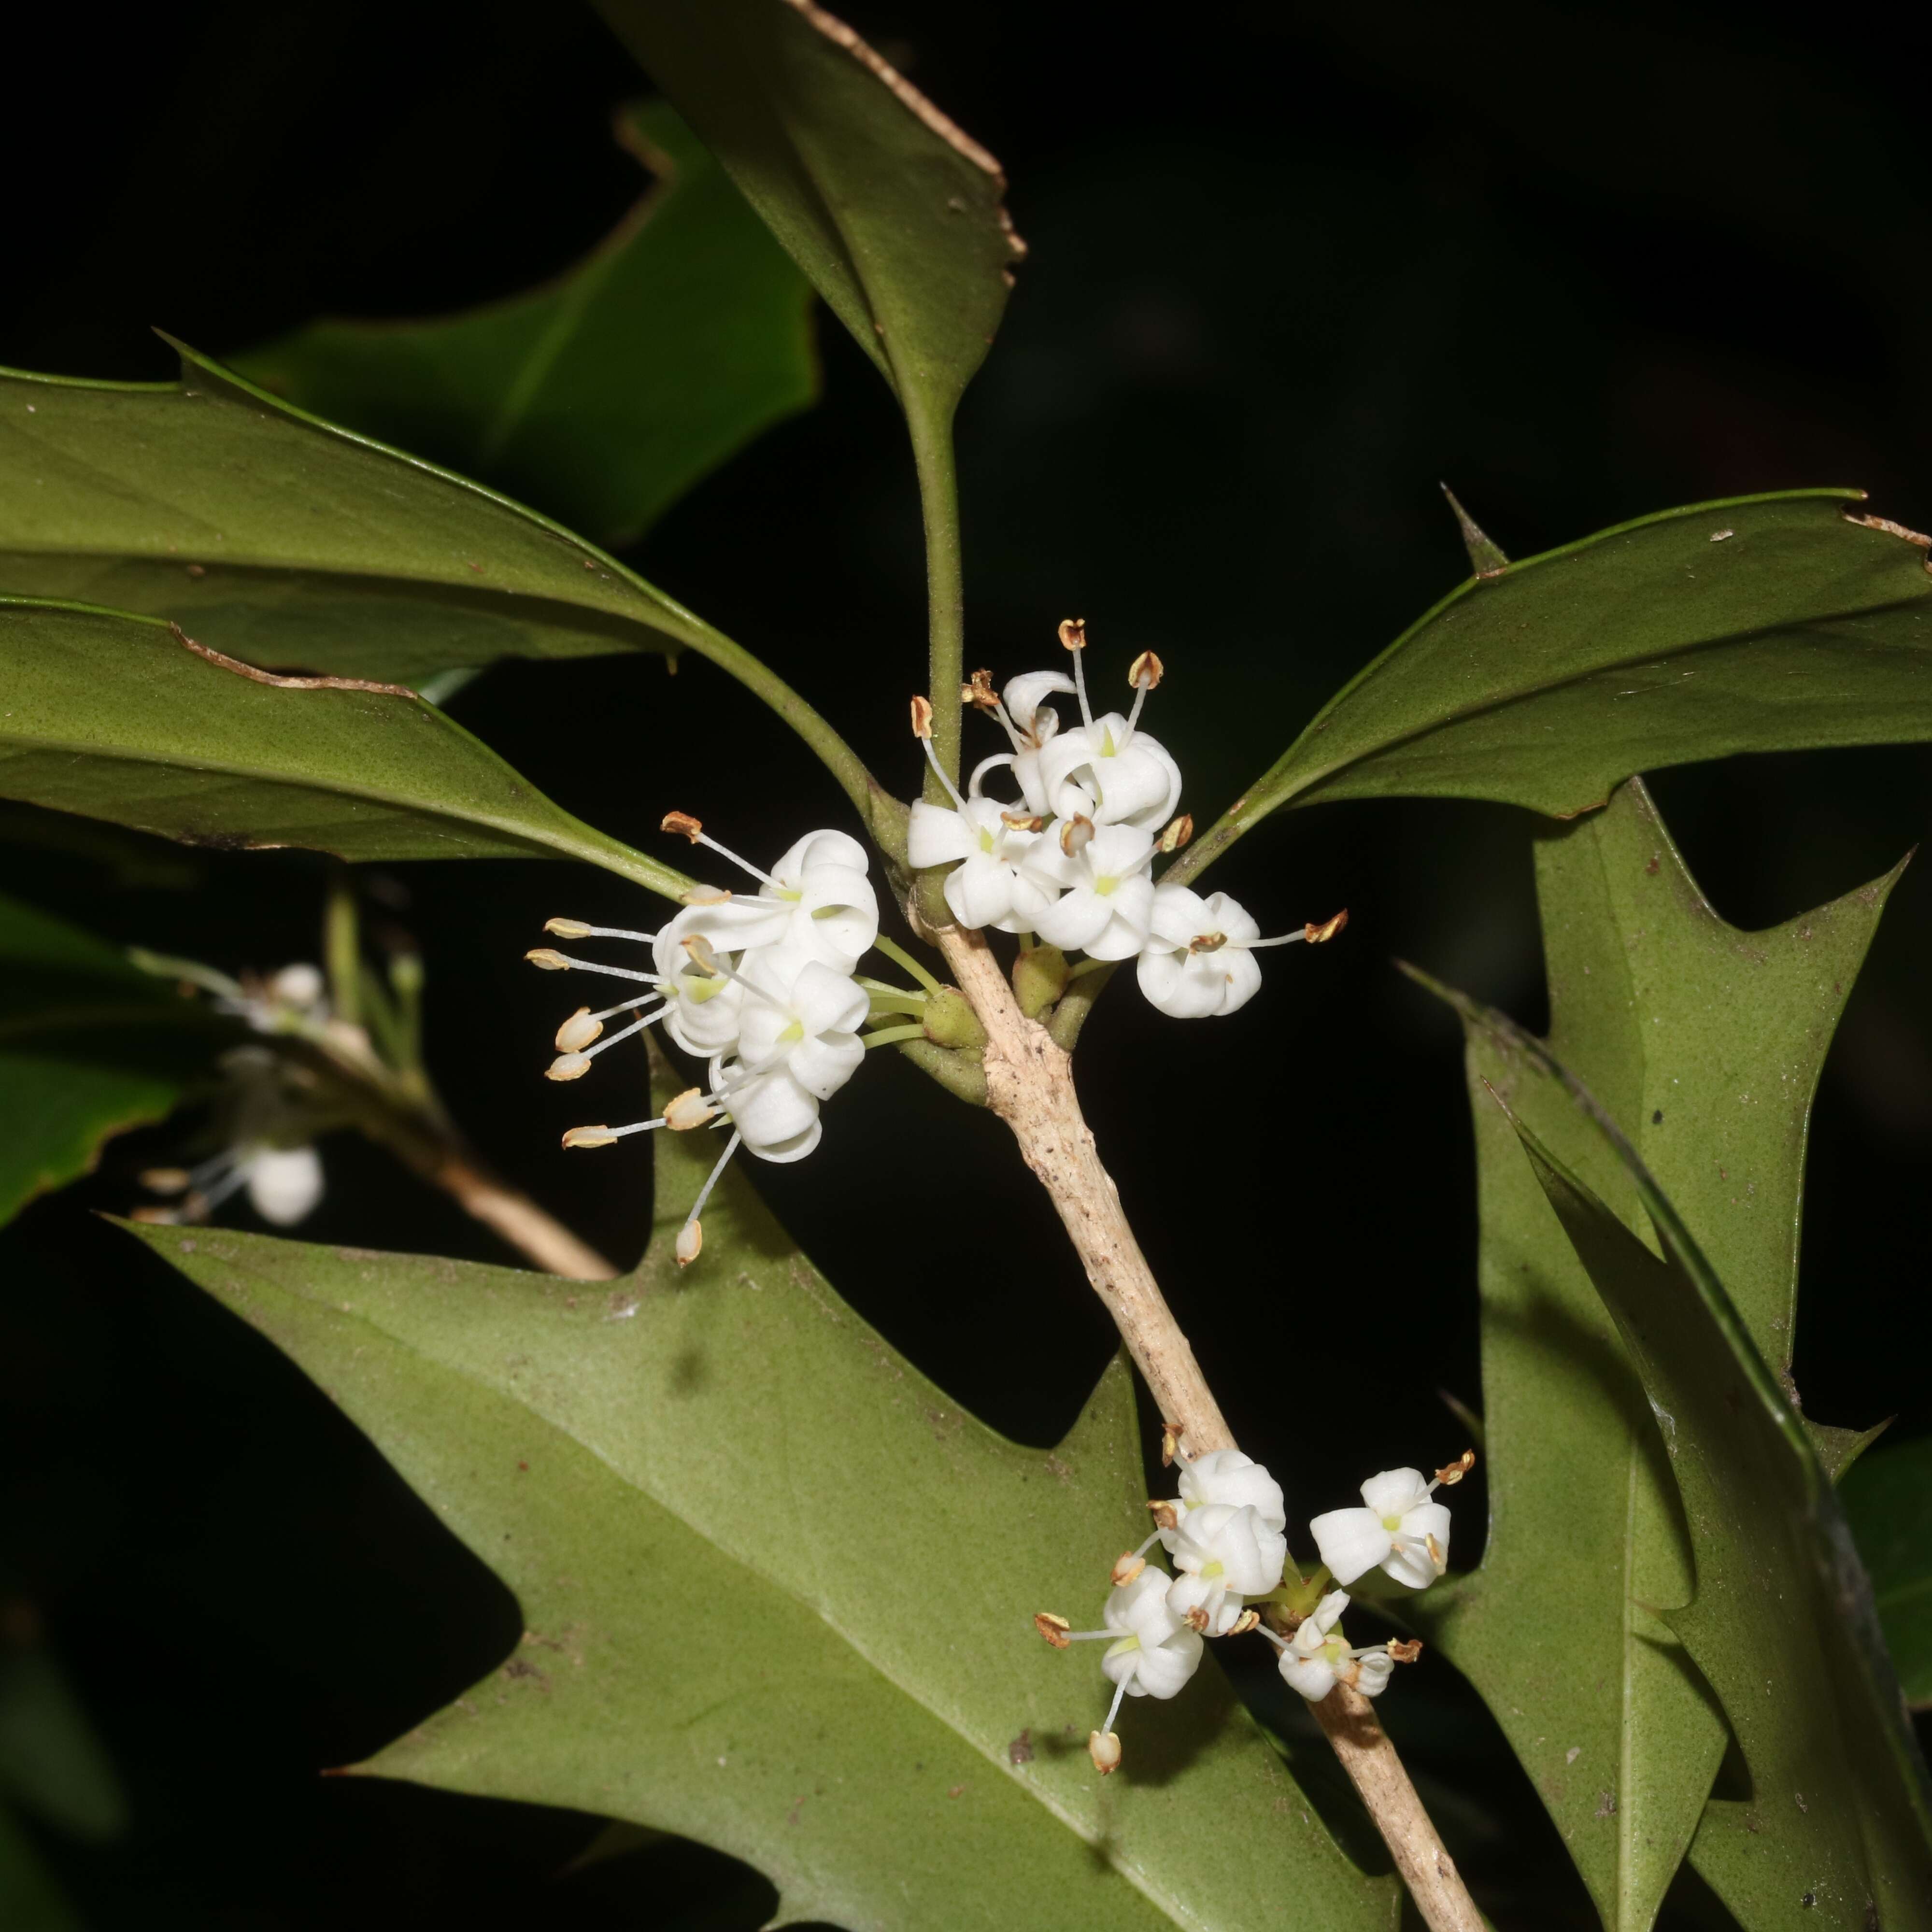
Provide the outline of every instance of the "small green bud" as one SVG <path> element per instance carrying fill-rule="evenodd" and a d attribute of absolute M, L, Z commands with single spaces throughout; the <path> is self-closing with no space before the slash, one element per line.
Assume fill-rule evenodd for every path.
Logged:
<path fill-rule="evenodd" d="M 921 1018 L 926 1037 L 936 1043 L 949 1048 L 979 1051 L 986 1045 L 986 1035 L 980 1022 L 962 991 L 948 986 L 928 996 Z"/>
<path fill-rule="evenodd" d="M 1018 1004 L 1028 1018 L 1037 1019 L 1060 999 L 1069 982 L 1070 970 L 1064 953 L 1056 946 L 1043 945 L 1020 950 L 1011 973 Z"/>

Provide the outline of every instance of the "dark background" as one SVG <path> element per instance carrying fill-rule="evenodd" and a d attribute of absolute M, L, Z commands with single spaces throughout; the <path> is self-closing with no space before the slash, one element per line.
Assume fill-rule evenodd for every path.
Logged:
<path fill-rule="evenodd" d="M 1321 699 L 1466 572 L 1441 478 L 1514 556 L 1670 504 L 1794 484 L 1855 484 L 1915 528 L 1932 526 L 1932 245 L 1921 13 L 1705 4 L 1253 5 L 1163 17 L 1042 0 L 940 8 L 902 0 L 846 14 L 1004 162 L 1031 258 L 961 424 L 972 660 L 1006 674 L 1051 659 L 1054 622 L 1084 612 L 1101 671 L 1151 646 L 1170 668 L 1153 713 L 1204 820 L 1276 754 Z M 366 1754 L 497 1663 L 518 1630 L 514 1606 L 293 1369 L 84 1210 L 123 1208 L 162 1136 L 111 1149 L 97 1179 L 33 1208 L 0 1242 L 2 1583 L 33 1604 L 129 1790 L 130 1827 L 106 1846 L 43 1840 L 88 1922 L 101 1926 L 754 1925 L 770 1893 L 729 1862 L 673 1850 L 555 1877 L 594 1828 L 584 1819 L 314 1775 Z M 1527 814 L 1420 802 L 1324 808 L 1273 821 L 1216 872 L 1271 928 L 1351 907 L 1345 942 L 1269 961 L 1265 994 L 1226 1022 L 1166 1022 L 1123 986 L 1103 1001 L 1081 1050 L 1088 1107 L 1154 1260 L 1242 1438 L 1290 1470 L 1296 1514 L 1342 1502 L 1362 1468 L 1459 1448 L 1438 1389 L 1478 1403 L 1469 1142 L 1454 1025 L 1388 966 L 1396 954 L 1541 1023 Z M 52 14 L 10 37 L 0 362 L 94 377 L 170 376 L 152 323 L 220 355 L 328 313 L 405 315 L 500 296 L 566 266 L 630 204 L 639 183 L 607 132 L 639 78 L 593 17 L 557 4 L 294 2 Z M 892 1063 L 848 1090 L 812 1161 L 757 1177 L 783 1220 L 851 1301 L 958 1397 L 1011 1434 L 1046 1442 L 1070 1421 L 1112 1338 L 1004 1132 Z M 824 319 L 825 402 L 740 457 L 649 534 L 633 560 L 806 688 L 889 781 L 912 788 L 903 694 L 921 680 L 921 569 L 910 472 L 891 404 L 868 364 Z M 1924 1174 L 1932 1147 L 1932 881 L 1914 870 L 1899 888 L 1834 1050 L 1816 1110 L 1796 1379 L 1820 1419 L 1926 1432 Z M 675 806 L 756 851 L 844 815 L 835 790 L 751 701 L 706 666 L 640 658 L 491 670 L 454 711 L 571 810 L 637 843 Z M 616 881 L 531 865 L 393 869 L 429 965 L 432 1060 L 448 1100 L 488 1154 L 620 1260 L 637 1253 L 649 1209 L 640 1162 L 555 1150 L 579 1103 L 540 1081 L 556 996 L 516 963 L 544 916 L 633 914 Z M 1720 910 L 1741 926 L 1780 920 L 1881 872 L 1924 834 L 1931 759 L 1915 751 L 1756 758 L 1658 778 L 1659 800 Z M 300 854 L 228 860 L 152 845 L 134 858 L 12 820 L 0 885 L 123 938 L 236 967 L 314 956 L 320 866 Z M 1502 1923 L 1582 1923 L 1580 1891 L 1478 1707 L 1439 1663 L 1386 1713 L 1434 1790 L 1494 1793 L 1447 1820 Z M 332 1142 L 330 1193 L 304 1235 L 501 1259 L 489 1238 L 361 1144 Z M 1475 1560 L 1481 1498 L 1465 1491 L 1458 1559 Z"/>

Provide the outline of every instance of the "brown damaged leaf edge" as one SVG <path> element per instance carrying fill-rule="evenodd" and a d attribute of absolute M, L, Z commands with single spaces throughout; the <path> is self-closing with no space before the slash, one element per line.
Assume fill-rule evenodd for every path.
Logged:
<path fill-rule="evenodd" d="M 322 676 L 286 676 L 273 674 L 220 652 L 189 637 L 178 623 L 170 622 L 169 628 L 177 640 L 191 652 L 219 668 L 253 681 L 278 688 L 298 690 L 333 689 L 392 695 L 420 701 L 419 694 L 409 687 L 372 681 Z"/>
<path fill-rule="evenodd" d="M 1920 533 L 1892 519 L 1841 508 L 1840 518 L 1850 524 L 1890 535 L 1928 552 L 1924 566 L 1929 574 L 1932 574 L 1932 536 Z"/>
<path fill-rule="evenodd" d="M 952 122 L 844 22 L 808 0 L 786 0 L 818 32 L 845 50 L 867 69 L 932 132 L 994 180 L 1003 194 L 1008 184 L 997 158 Z M 1016 261 L 1026 255 L 1028 246 L 1015 230 L 1007 211 L 1002 205 L 995 211 Z"/>

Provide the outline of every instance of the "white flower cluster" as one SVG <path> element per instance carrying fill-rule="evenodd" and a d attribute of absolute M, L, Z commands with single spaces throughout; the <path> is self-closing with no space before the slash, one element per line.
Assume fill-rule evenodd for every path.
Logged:
<path fill-rule="evenodd" d="M 799 839 L 766 873 L 709 837 L 695 818 L 672 812 L 662 826 L 728 858 L 758 883 L 748 895 L 704 887 L 656 933 L 607 928 L 562 917 L 548 921 L 545 930 L 567 939 L 618 938 L 650 946 L 652 970 L 610 965 L 540 947 L 525 956 L 542 969 L 588 970 L 638 983 L 646 989 L 597 1013 L 581 1006 L 558 1028 L 550 1079 L 572 1081 L 586 1072 L 596 1055 L 658 1022 L 678 1046 L 709 1061 L 709 1088 L 680 1093 L 656 1120 L 573 1128 L 562 1137 L 566 1148 L 605 1146 L 632 1133 L 664 1127 L 677 1132 L 728 1121 L 732 1135 L 676 1238 L 676 1258 L 688 1265 L 702 1247 L 701 1213 L 725 1166 L 740 1145 L 760 1160 L 786 1163 L 809 1154 L 821 1138 L 820 1106 L 848 1082 L 864 1058 L 866 1046 L 859 1030 L 870 1011 L 870 994 L 854 976 L 860 959 L 878 938 L 879 912 L 863 848 L 838 830 L 819 830 Z M 608 1036 L 603 1022 L 622 1013 L 635 1016 Z"/>
<path fill-rule="evenodd" d="M 920 801 L 911 808 L 908 856 L 915 869 L 951 865 L 941 888 L 952 913 L 964 926 L 1036 935 L 1045 944 L 1107 962 L 1135 958 L 1140 988 L 1160 1011 L 1186 1018 L 1232 1013 L 1252 997 L 1261 982 L 1253 952 L 1263 947 L 1329 939 L 1346 924 L 1346 914 L 1270 939 L 1232 898 L 1155 883 L 1150 872 L 1156 856 L 1176 851 L 1192 836 L 1192 819 L 1174 816 L 1182 783 L 1174 759 L 1138 724 L 1144 699 L 1164 675 L 1160 659 L 1150 651 L 1135 658 L 1128 676 L 1135 696 L 1130 711 L 1094 716 L 1084 678 L 1084 621 L 1069 619 L 1059 627 L 1074 675 L 1046 670 L 1016 676 L 996 695 L 988 672 L 976 673 L 961 696 L 1003 726 L 1012 748 L 980 761 L 962 796 L 938 765 L 930 745 L 930 705 L 914 700 L 914 728 L 952 802 L 951 808 Z M 983 795 L 982 784 L 999 767 L 1009 768 L 1022 798 L 1010 804 Z M 1082 722 L 1067 729 L 1048 698 L 1057 693 L 1076 698 Z"/>
<path fill-rule="evenodd" d="M 1415 1660 L 1420 1643 L 1393 1640 L 1377 1646 L 1352 1648 L 1338 1624 L 1351 1599 L 1341 1588 L 1320 1594 L 1310 1610 L 1297 1616 L 1290 1600 L 1306 1600 L 1313 1585 L 1282 1586 L 1287 1559 L 1284 1492 L 1266 1468 L 1232 1448 L 1189 1457 L 1171 1430 L 1162 1448 L 1182 1465 L 1177 1497 L 1150 1502 L 1156 1528 L 1138 1550 L 1124 1553 L 1114 1564 L 1102 1629 L 1076 1632 L 1054 1613 L 1036 1613 L 1035 1628 L 1056 1649 L 1078 1641 L 1105 1640 L 1101 1668 L 1116 1689 L 1105 1721 L 1088 1738 L 1090 1759 L 1103 1775 L 1118 1768 L 1123 1752 L 1113 1726 L 1124 1696 L 1174 1697 L 1198 1668 L 1207 1639 L 1258 1631 L 1276 1648 L 1283 1681 L 1310 1702 L 1322 1700 L 1340 1682 L 1372 1697 L 1384 1689 L 1396 1663 Z M 1382 1473 L 1363 1486 L 1366 1508 L 1330 1512 L 1310 1526 L 1324 1563 L 1337 1584 L 1348 1584 L 1376 1564 L 1418 1589 L 1435 1580 L 1446 1566 L 1449 1520 L 1447 1508 L 1430 1499 L 1436 1487 L 1458 1482 L 1474 1462 L 1471 1451 L 1427 1481 L 1414 1469 Z M 1148 1565 L 1146 1556 L 1158 1542 L 1173 1562 L 1173 1574 Z M 1286 1636 L 1262 1622 L 1263 1606 L 1286 1628 Z"/>
<path fill-rule="evenodd" d="M 320 1157 L 311 1140 L 316 1123 L 290 1084 L 291 1070 L 267 1048 L 241 1046 L 224 1053 L 218 1063 L 224 1083 L 216 1106 L 224 1144 L 218 1153 L 190 1168 L 151 1168 L 140 1174 L 141 1184 L 153 1193 L 178 1197 L 171 1208 L 142 1207 L 134 1210 L 136 1220 L 176 1225 L 203 1222 L 224 1202 L 244 1190 L 254 1210 L 272 1226 L 292 1226 L 307 1217 L 321 1200 L 326 1183 Z M 241 1018 L 260 1034 L 326 1034 L 332 1019 L 322 972 L 313 964 L 296 962 L 262 980 L 214 980 L 216 1010 Z"/>

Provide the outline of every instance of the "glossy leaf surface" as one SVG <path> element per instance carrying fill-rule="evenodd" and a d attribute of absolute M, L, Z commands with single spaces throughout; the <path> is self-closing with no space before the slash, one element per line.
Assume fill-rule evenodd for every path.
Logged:
<path fill-rule="evenodd" d="M 1906 1697 L 1917 1708 L 1932 1707 L 1932 1438 L 1923 1438 L 1864 1457 L 1844 1480 L 1839 1493 L 1858 1549 L 1873 1584 L 1879 1618 Z"/>
<path fill-rule="evenodd" d="M 1479 1170 L 1484 1412 L 1492 1504 L 1490 1540 L 1479 1570 L 1414 1605 L 1414 1615 L 1482 1690 L 1548 1808 L 1609 1926 L 1628 1932 L 1648 1927 L 1694 1832 L 1724 1750 L 1724 1730 L 1704 1682 L 1658 1611 L 1690 1600 L 1693 1550 L 1661 1442 L 1628 1353 L 1484 1082 L 1502 1094 L 1561 1160 L 1635 1222 L 1635 1187 L 1594 1130 L 1556 1090 L 1522 1078 L 1477 1029 L 1468 1058 Z M 1745 933 L 1726 925 L 1701 896 L 1640 782 L 1632 782 L 1601 814 L 1539 840 L 1536 866 L 1552 1022 L 1550 1045 L 1630 1132 L 1738 1288 L 1743 1314 L 1766 1357 L 1788 1374 L 1803 1157 L 1810 1100 L 1833 1029 L 1877 921 L 1889 878 L 1768 932 Z"/>
<path fill-rule="evenodd" d="M 219 848 L 302 845 L 358 860 L 567 856 L 584 860 L 672 897 L 687 883 L 680 874 L 605 837 L 560 809 L 460 726 L 413 695 L 364 689 L 279 688 L 224 668 L 186 646 L 165 622 L 86 607 L 0 598 L 0 658 L 7 666 L 7 702 L 0 712 L 0 795 Z"/>
<path fill-rule="evenodd" d="M 996 162 L 840 22 L 807 0 L 598 0 L 604 17 L 710 148 L 894 389 L 910 416 L 944 424 L 990 345 L 1006 304 L 1012 266 L 1023 251 L 1000 204 L 1005 183 Z"/>
<path fill-rule="evenodd" d="M 620 116 L 617 137 L 658 183 L 590 255 L 550 285 L 460 316 L 400 322 L 326 320 L 232 360 L 241 373 L 304 409 L 448 465 L 614 544 L 632 542 L 672 502 L 764 429 L 810 404 L 818 388 L 806 282 L 710 154 L 665 105 L 656 102 Z"/>
<path fill-rule="evenodd" d="M 1366 797 L 1447 796 L 1498 800 L 1567 818 L 1600 806 L 1617 782 L 1637 772 L 1740 752 L 1915 741 L 1932 736 L 1932 583 L 1922 543 L 1846 520 L 1858 492 L 1826 490 L 1721 502 L 1660 513 L 1467 581 L 1346 686 L 1272 768 L 1178 861 L 1169 876 L 1189 878 L 1283 804 Z"/>
<path fill-rule="evenodd" d="M 0 371 L 0 592 L 86 602 L 178 620 L 204 643 L 254 664 L 410 684 L 445 668 L 479 666 L 506 656 L 572 656 L 718 642 L 698 618 L 559 526 L 463 478 L 303 413 L 185 348 L 179 385 L 115 385 Z"/>
<path fill-rule="evenodd" d="M 1104 1598 L 1107 1570 L 1145 1517 L 1132 1387 L 1124 1365 L 1111 1367 L 1070 1436 L 1050 1452 L 1004 1442 L 963 1412 L 847 1308 L 735 1177 L 706 1208 L 702 1261 L 680 1276 L 670 1243 L 716 1149 L 660 1135 L 655 1238 L 635 1274 L 595 1286 L 476 1265 L 306 1246 L 207 1230 L 134 1231 L 304 1366 L 518 1597 L 528 1634 L 500 1670 L 363 1768 L 454 1790 L 578 1808 L 688 1835 L 749 1860 L 780 1888 L 779 1923 L 819 1918 L 850 1928 L 1393 1928 L 1397 1900 L 1388 1882 L 1365 1880 L 1340 1853 L 1211 1663 L 1173 1703 L 1138 1702 L 1121 1720 L 1127 1768 L 1103 1783 L 1087 1760 L 1085 1737 L 1106 1707 L 1091 1646 L 1049 1652 L 1030 1624 L 1042 1606 L 1087 1618 Z"/>
<path fill-rule="evenodd" d="M 1622 1136 L 1580 1088 L 1572 1096 L 1633 1178 L 1662 1254 L 1660 1258 L 1526 1127 L 1519 1130 L 1533 1169 L 1633 1355 L 1681 1495 L 1694 1549 L 1696 1592 L 1688 1605 L 1664 1613 L 1718 1695 L 1744 1757 L 1749 1795 L 1713 1799 L 1699 1830 L 1692 1859 L 1743 1925 L 1771 1925 L 1789 1918 L 1863 1932 L 1875 1924 L 1900 1932 L 1932 1924 L 1932 1794 L 1880 1636 L 1870 1592 L 1833 1490 L 1791 1402 L 1688 1230 Z"/>
<path fill-rule="evenodd" d="M 32 1197 L 91 1172 L 104 1142 L 118 1131 L 162 1118 L 173 1106 L 184 1082 L 208 1059 L 216 1040 L 200 1009 L 130 964 L 117 950 L 69 923 L 14 900 L 0 896 L 0 1222 L 9 1219 Z"/>

